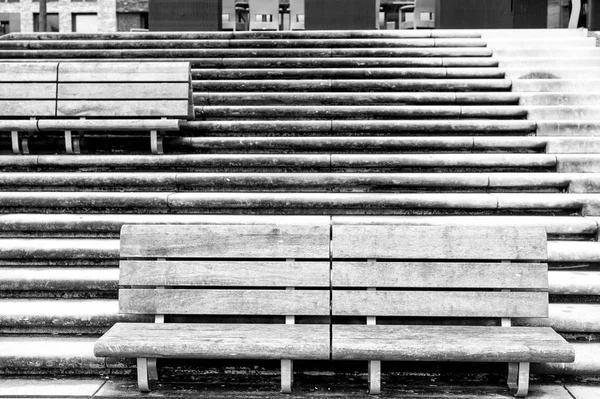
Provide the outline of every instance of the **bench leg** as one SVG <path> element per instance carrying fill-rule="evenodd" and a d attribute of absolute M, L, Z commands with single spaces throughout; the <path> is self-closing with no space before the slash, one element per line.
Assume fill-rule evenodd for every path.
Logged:
<path fill-rule="evenodd" d="M 163 136 L 164 136 L 163 132 L 159 132 L 155 130 L 151 130 L 151 150 L 152 154 L 164 154 L 163 147 Z"/>
<path fill-rule="evenodd" d="M 72 132 L 70 131 L 65 131 L 65 148 L 67 153 L 70 154 L 79 154 L 81 153 L 80 148 L 80 137 L 73 137 Z"/>
<path fill-rule="evenodd" d="M 155 358 L 148 358 L 148 376 L 149 380 L 152 380 L 157 381 L 158 379 L 157 363 L 157 359 Z"/>
<path fill-rule="evenodd" d="M 11 131 L 11 137 L 12 149 L 14 154 L 29 154 L 28 141 L 29 137 L 21 137 L 18 131 Z"/>
<path fill-rule="evenodd" d="M 293 378 L 293 360 L 285 359 L 281 359 L 281 392 L 285 394 L 292 394 Z"/>
<path fill-rule="evenodd" d="M 529 381 L 530 363 L 522 362 L 520 363 L 509 363 L 509 367 L 507 384 L 512 394 L 517 397 L 524 397 L 527 395 L 529 386 Z"/>
<path fill-rule="evenodd" d="M 151 391 L 149 383 L 149 379 L 148 360 L 147 358 L 137 358 L 137 369 L 138 385 L 139 391 L 144 392 L 149 392 Z"/>
<path fill-rule="evenodd" d="M 377 395 L 381 393 L 381 361 L 369 361 L 368 374 L 369 394 L 373 395 Z"/>

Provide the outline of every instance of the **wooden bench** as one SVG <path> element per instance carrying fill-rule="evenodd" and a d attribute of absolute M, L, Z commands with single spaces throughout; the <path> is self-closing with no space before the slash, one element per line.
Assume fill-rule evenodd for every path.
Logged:
<path fill-rule="evenodd" d="M 149 380 L 157 380 L 156 358 L 239 359 L 281 359 L 282 375 L 282 392 L 291 393 L 293 372 L 292 361 L 296 359 L 325 360 L 330 359 L 330 298 L 329 257 L 330 229 L 329 218 L 324 217 L 300 224 L 164 225 L 124 225 L 121 231 L 121 255 L 120 274 L 119 307 L 121 313 L 155 315 L 155 323 L 117 323 L 95 343 L 95 356 L 137 358 L 139 387 L 141 391 L 150 391 Z M 202 315 L 204 323 L 172 323 L 171 315 Z M 239 316 L 260 316 L 262 321 L 266 317 L 280 324 L 239 323 Z M 306 324 L 314 319 L 302 320 L 301 316 L 321 316 L 323 324 Z"/>
<path fill-rule="evenodd" d="M 80 139 L 84 132 L 102 132 L 119 133 L 151 131 L 151 153 L 163 154 L 162 139 L 165 131 L 179 131 L 181 119 L 194 119 L 190 64 L 186 62 L 55 62 L 57 63 L 0 64 L 0 77 L 4 71 L 20 82 L 35 82 L 40 88 L 39 92 L 24 89 L 26 83 L 20 83 L 21 90 L 29 108 L 21 109 L 21 103 L 9 95 L 16 89 L 8 82 L 0 83 L 0 93 L 10 106 L 1 113 L 1 117 L 29 116 L 37 120 L 21 121 L 22 125 L 14 126 L 6 121 L 0 121 L 0 129 L 12 131 L 13 153 L 29 153 L 27 136 L 21 139 L 18 132 L 47 132 L 64 131 L 66 153 L 80 153 Z M 24 73 L 18 68 L 24 68 Z"/>
<path fill-rule="evenodd" d="M 380 393 L 381 361 L 509 362 L 508 386 L 517 396 L 527 395 L 530 362 L 574 362 L 574 352 L 571 346 L 551 328 L 511 327 L 510 319 L 516 317 L 548 317 L 548 280 L 546 258 L 546 231 L 540 228 L 466 227 L 334 224 L 332 234 L 332 316 L 366 316 L 366 325 L 334 324 L 332 330 L 332 360 L 369 360 L 369 389 L 372 394 Z M 496 318 L 497 326 L 473 325 L 435 325 L 435 318 L 472 318 Z"/>

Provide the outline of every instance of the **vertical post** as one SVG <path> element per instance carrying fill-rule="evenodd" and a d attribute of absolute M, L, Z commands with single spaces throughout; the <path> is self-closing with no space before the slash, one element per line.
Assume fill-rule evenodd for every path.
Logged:
<path fill-rule="evenodd" d="M 381 394 L 381 360 L 370 360 L 368 366 L 368 374 L 369 394 L 376 395 Z M 366 322 L 367 325 L 376 325 L 377 321 L 376 316 L 368 316 Z M 370 263 L 374 263 L 377 261 L 374 259 L 369 259 L 368 262 Z M 376 288 L 367 288 L 368 291 L 376 291 Z"/>
<path fill-rule="evenodd" d="M 46 32 L 47 30 L 47 0 L 39 0 L 39 23 L 38 28 L 39 32 Z"/>

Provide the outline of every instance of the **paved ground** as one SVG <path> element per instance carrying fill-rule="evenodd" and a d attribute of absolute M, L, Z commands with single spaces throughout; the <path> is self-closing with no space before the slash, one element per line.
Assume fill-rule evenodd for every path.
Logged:
<path fill-rule="evenodd" d="M 0 380 L 0 397 L 27 398 L 196 398 L 236 398 L 243 399 L 262 398 L 287 398 L 278 392 L 278 376 L 266 377 L 232 375 L 227 376 L 203 377 L 203 381 L 183 381 L 158 384 L 151 394 L 142 394 L 137 391 L 137 386 L 133 378 L 91 378 L 87 379 L 51 378 L 7 378 Z M 494 385 L 477 382 L 471 384 L 467 381 L 440 381 L 430 377 L 399 379 L 394 377 L 384 382 L 384 392 L 380 397 L 428 398 L 513 398 L 501 384 Z M 366 382 L 362 376 L 341 380 L 336 377 L 318 375 L 320 376 L 298 376 L 295 386 L 295 392 L 292 398 L 350 398 L 369 397 L 365 391 Z M 532 381 L 529 398 L 576 399 L 600 399 L 600 380 L 573 379 L 556 381 Z"/>

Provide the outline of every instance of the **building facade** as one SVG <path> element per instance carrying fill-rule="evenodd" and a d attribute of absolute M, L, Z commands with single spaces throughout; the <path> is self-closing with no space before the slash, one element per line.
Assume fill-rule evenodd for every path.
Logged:
<path fill-rule="evenodd" d="M 148 0 L 47 0 L 48 31 L 63 32 L 104 32 L 127 31 L 134 29 L 148 29 Z M 34 32 L 38 30 L 39 12 L 39 0 L 0 0 L 0 33 L 25 32 Z"/>

